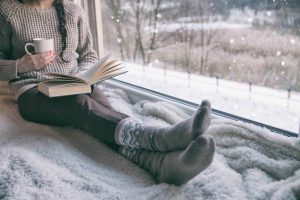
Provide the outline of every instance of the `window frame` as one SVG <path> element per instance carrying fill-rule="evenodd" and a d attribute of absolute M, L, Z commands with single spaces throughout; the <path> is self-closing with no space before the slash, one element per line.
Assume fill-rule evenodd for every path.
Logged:
<path fill-rule="evenodd" d="M 185 110 L 188 113 L 193 113 L 198 106 L 198 104 L 182 99 L 169 95 L 165 94 L 123 81 L 119 80 L 113 78 L 113 79 L 105 81 L 104 84 L 112 87 L 119 88 L 125 90 L 134 102 L 135 103 L 141 100 L 163 101 L 174 104 Z M 98 56 L 104 55 L 103 30 L 102 24 L 101 9 L 101 0 L 73 0 L 82 6 L 88 15 L 91 28 L 92 27 L 96 27 L 93 35 L 94 37 L 95 50 L 98 52 Z M 221 117 L 235 121 L 238 121 L 258 126 L 259 127 L 265 128 L 275 133 L 289 137 L 300 137 L 300 126 L 299 129 L 299 133 L 296 133 L 269 125 L 242 117 L 215 109 L 212 108 L 212 114 L 216 116 Z M 92 18 L 94 12 L 96 19 L 91 20 L 91 16 Z"/>
<path fill-rule="evenodd" d="M 101 0 L 75 0 L 76 2 L 77 3 L 81 5 L 85 11 L 88 17 L 89 22 L 91 29 L 94 28 L 94 30 L 92 30 L 93 37 L 94 47 L 98 54 L 98 58 L 99 57 L 103 56 L 104 52 L 103 33 L 102 21 L 101 4 Z M 93 17 L 93 14 L 95 14 L 95 18 L 91 18 Z"/>

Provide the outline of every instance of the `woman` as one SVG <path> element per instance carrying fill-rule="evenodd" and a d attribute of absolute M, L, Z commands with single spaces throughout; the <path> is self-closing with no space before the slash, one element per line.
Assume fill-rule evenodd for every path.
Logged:
<path fill-rule="evenodd" d="M 157 127 L 145 124 L 114 110 L 100 90 L 96 88 L 91 95 L 85 94 L 54 98 L 48 98 L 37 91 L 36 84 L 48 78 L 44 74 L 51 72 L 74 75 L 81 72 L 98 60 L 92 45 L 93 44 L 89 25 L 82 9 L 76 4 L 68 1 L 58 0 L 0 0 L 0 79 L 9 82 L 16 96 L 20 113 L 23 118 L 29 121 L 51 125 L 71 126 L 82 129 L 103 141 L 127 158 L 150 172 L 158 182 L 164 182 L 179 185 L 187 182 L 209 166 L 212 161 L 215 149 L 214 139 L 203 135 L 210 123 L 210 103 L 205 100 L 191 118 L 169 127 Z M 54 38 L 54 52 L 49 52 L 32 55 L 26 54 L 24 48 L 26 43 L 30 42 L 34 38 Z"/>

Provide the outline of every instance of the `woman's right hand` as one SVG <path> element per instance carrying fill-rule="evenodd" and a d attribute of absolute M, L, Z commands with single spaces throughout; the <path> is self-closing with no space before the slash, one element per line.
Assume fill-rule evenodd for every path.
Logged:
<path fill-rule="evenodd" d="M 52 51 L 44 53 L 31 55 L 27 54 L 25 55 L 21 58 L 17 60 L 17 72 L 20 73 L 24 73 L 26 72 L 38 70 L 53 62 L 53 61 L 55 57 L 55 53 Z"/>

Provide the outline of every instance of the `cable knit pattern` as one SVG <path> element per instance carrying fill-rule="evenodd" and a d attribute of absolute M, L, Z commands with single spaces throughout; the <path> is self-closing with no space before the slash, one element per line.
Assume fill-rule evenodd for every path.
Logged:
<path fill-rule="evenodd" d="M 157 127 L 153 128 L 154 127 L 149 126 L 148 127 L 146 123 L 143 123 L 137 119 L 135 118 L 130 117 L 123 119 L 118 125 L 115 132 L 115 139 L 116 143 L 122 146 L 126 146 L 154 151 L 163 151 L 162 149 L 157 146 L 155 140 L 155 136 L 159 137 L 166 132 L 166 128 Z"/>
<path fill-rule="evenodd" d="M 65 1 L 66 24 L 67 34 L 67 47 L 63 54 L 64 61 L 57 56 L 54 62 L 39 70 L 18 74 L 17 71 L 17 60 L 26 54 L 24 47 L 26 43 L 32 42 L 33 38 L 54 38 L 54 49 L 58 55 L 62 51 L 61 36 L 59 32 L 59 26 L 55 8 L 43 9 L 38 9 L 26 6 L 16 0 L 1 0 L 0 4 L 0 80 L 9 81 L 10 84 L 17 98 L 24 92 L 33 87 L 39 82 L 47 79 L 46 73 L 53 72 L 71 75 L 83 70 L 98 61 L 97 55 L 93 47 L 92 37 L 88 22 L 83 9 L 78 5 L 69 1 Z"/>

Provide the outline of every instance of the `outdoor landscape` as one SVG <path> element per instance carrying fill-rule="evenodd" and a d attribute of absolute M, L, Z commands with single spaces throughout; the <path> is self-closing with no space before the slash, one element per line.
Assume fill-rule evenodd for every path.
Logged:
<path fill-rule="evenodd" d="M 132 1 L 118 0 L 105 0 L 106 4 L 103 9 L 104 23 L 105 41 L 105 48 L 110 50 L 124 60 L 142 64 L 146 67 L 153 66 L 187 72 L 187 77 L 191 74 L 199 74 L 207 76 L 217 76 L 224 79 L 244 82 L 281 89 L 300 91 L 300 36 L 300 2 L 295 0 L 183 0 L 136 0 Z"/>

